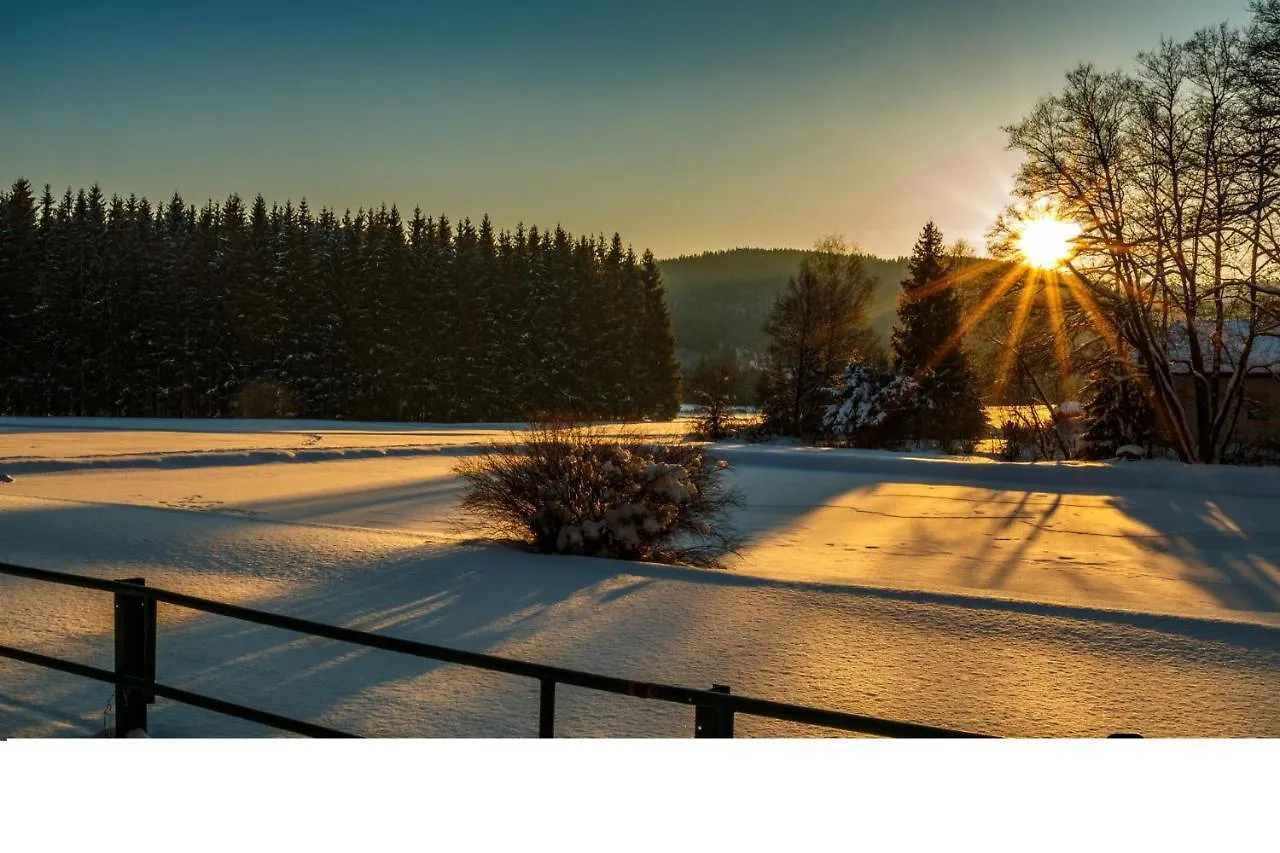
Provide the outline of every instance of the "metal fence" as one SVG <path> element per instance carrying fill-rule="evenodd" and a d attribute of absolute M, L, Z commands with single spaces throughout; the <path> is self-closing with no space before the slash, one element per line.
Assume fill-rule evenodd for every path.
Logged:
<path fill-rule="evenodd" d="M 735 715 L 743 714 L 876 736 L 930 738 L 987 737 L 976 733 L 802 706 L 732 694 L 727 686 L 717 685 L 705 690 L 630 680 L 391 637 L 253 609 L 146 586 L 144 579 L 109 580 L 0 563 L 0 574 L 110 593 L 114 596 L 114 670 L 108 670 L 3 645 L 0 656 L 115 685 L 116 737 L 147 730 L 147 708 L 159 697 L 298 734 L 315 737 L 356 737 L 344 732 L 156 682 L 157 604 L 162 603 L 316 637 L 536 680 L 540 684 L 538 737 L 555 736 L 556 686 L 561 684 L 644 699 L 676 703 L 694 707 L 694 737 L 733 737 Z"/>

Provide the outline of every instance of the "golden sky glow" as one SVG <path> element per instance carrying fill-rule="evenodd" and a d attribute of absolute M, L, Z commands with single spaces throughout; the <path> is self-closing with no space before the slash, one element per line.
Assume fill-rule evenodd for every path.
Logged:
<path fill-rule="evenodd" d="M 0 133 L 1 186 L 23 177 L 54 192 L 98 183 L 106 194 L 147 195 L 153 204 L 180 192 L 189 203 L 262 194 L 268 203 L 306 198 L 313 211 L 386 205 L 475 220 L 488 213 L 498 229 L 533 224 L 587 234 L 618 232 L 639 251 L 650 247 L 659 258 L 743 246 L 808 248 L 817 236 L 836 231 L 865 250 L 887 258 L 908 254 L 925 221 L 978 246 L 1007 195 L 1021 158 L 1008 149 L 1004 126 L 1024 115 L 1083 58 L 1107 68 L 1122 66 L 1161 35 L 1180 39 L 1224 19 L 1243 20 L 1249 0 L 1075 0 L 1070 20 L 1106 22 L 1106 26 L 1046 26 L 1062 18 L 1061 0 L 898 0 L 696 3 L 661 0 L 628 4 L 569 0 L 548 4 L 499 0 L 486 4 L 308 2 L 305 15 L 283 2 L 117 3 L 6 3 L 0 34 L 0 112 L 14 132 Z"/>

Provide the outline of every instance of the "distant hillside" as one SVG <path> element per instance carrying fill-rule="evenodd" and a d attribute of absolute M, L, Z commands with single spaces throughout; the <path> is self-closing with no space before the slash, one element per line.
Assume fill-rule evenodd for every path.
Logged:
<path fill-rule="evenodd" d="M 724 348 L 762 352 L 768 344 L 762 328 L 775 298 L 798 268 L 806 251 L 789 249 L 734 249 L 659 261 L 658 266 L 666 286 L 679 350 L 710 354 Z M 894 321 L 900 281 L 906 276 L 906 259 L 887 260 L 865 255 L 862 262 L 878 284 L 872 306 L 872 323 L 887 342 Z"/>

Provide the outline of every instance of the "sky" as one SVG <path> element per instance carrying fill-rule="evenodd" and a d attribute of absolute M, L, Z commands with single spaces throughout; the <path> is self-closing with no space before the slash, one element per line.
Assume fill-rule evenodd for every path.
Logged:
<path fill-rule="evenodd" d="M 458 218 L 489 214 L 498 227 L 562 225 L 573 233 L 613 233 L 662 257 L 738 247 L 806 247 L 825 234 L 838 233 L 863 250 L 885 256 L 907 254 L 926 220 L 978 247 L 1006 197 L 1018 162 L 1001 130 L 1058 87 L 1066 71 L 1084 59 L 1106 68 L 1127 66 L 1137 52 L 1219 22 L 1246 23 L 1248 0 L 944 0 L 551 2 L 275 2 L 163 3 L 0 0 L 0 182 L 24 178 L 57 191 L 98 183 L 106 193 L 221 200 L 231 193 L 342 209 L 385 204 Z"/>

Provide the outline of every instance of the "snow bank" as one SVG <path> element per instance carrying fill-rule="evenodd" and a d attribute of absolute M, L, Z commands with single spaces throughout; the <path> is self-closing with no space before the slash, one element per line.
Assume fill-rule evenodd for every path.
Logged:
<path fill-rule="evenodd" d="M 475 432 L 484 434 L 522 432 L 530 428 L 527 422 L 405 422 L 302 419 L 192 418 L 30 417 L 0 417 L 0 436 L 6 430 L 25 431 L 42 430 L 226 433 L 270 434 L 275 433 L 322 433 L 326 434 L 359 433 L 427 435 Z M 666 434 L 682 434 L 688 432 L 689 424 L 679 419 L 668 421 L 649 421 L 637 422 L 603 421 L 594 424 L 602 427 L 617 426 L 649 433 Z M 735 406 L 734 412 L 747 413 L 753 410 Z"/>
<path fill-rule="evenodd" d="M 445 455 L 460 456 L 479 454 L 489 448 L 488 444 L 452 444 L 433 446 L 368 447 L 340 448 L 192 452 L 137 455 L 116 455 L 101 457 L 49 458 L 13 458 L 5 462 L 6 471 L 27 474 L 38 474 L 80 470 L 153 468 L 176 469 L 254 465 L 288 462 L 318 462 L 365 459 L 404 458 Z"/>
<path fill-rule="evenodd" d="M 1162 489 L 1209 495 L 1280 497 L 1280 469 L 1230 466 L 1189 465 L 1161 460 L 1115 463 L 1057 462 L 1011 463 L 976 457 L 962 458 L 895 453 L 887 451 L 718 444 L 709 448 L 710 454 L 736 464 L 809 470 L 837 471 L 867 475 L 882 479 L 984 485 L 1007 489 L 1039 488 L 1056 491 L 1113 491 L 1119 489 Z"/>
<path fill-rule="evenodd" d="M 1275 736 L 1280 730 L 1280 597 L 1269 579 L 1280 562 L 1280 503 L 1250 498 L 1213 501 L 1134 488 L 1135 480 L 1184 480 L 1276 478 L 1275 470 L 1195 469 L 1165 463 L 1033 465 L 882 452 L 728 445 L 709 450 L 742 466 L 736 475 L 749 494 L 741 525 L 753 537 L 737 570 L 720 572 L 584 558 L 548 557 L 467 542 L 448 453 L 469 450 L 418 447 L 416 460 L 365 447 L 351 464 L 229 467 L 188 472 L 89 470 L 70 476 L 27 477 L 0 490 L 0 559 L 104 577 L 146 576 L 156 586 L 412 639 L 644 680 L 700 686 L 727 682 L 740 694 L 1019 736 L 1079 736 L 1138 729 L 1151 736 Z M 160 665 L 181 687 L 373 736 L 529 736 L 537 730 L 535 682 L 315 642 L 170 608 L 162 632 Z M 111 661 L 109 600 L 87 608 L 63 589 L 0 578 L 0 641 L 105 667 Z M 102 730 L 103 685 L 0 660 L 0 734 L 37 736 Z M 557 709 L 557 732 L 570 736 L 688 736 L 690 711 L 568 691 Z M 153 710 L 151 736 L 261 736 L 251 724 L 161 702 Z M 298 448 L 235 454 L 249 461 L 318 459 L 332 449 Z M 743 717 L 741 735 L 821 734 Z M 989 495 L 911 482 L 984 479 Z M 228 451 L 177 454 L 166 464 L 208 464 Z M 1053 479 L 1086 481 L 1087 487 L 1034 484 Z M 137 450 L 142 442 L 120 432 L 120 448 Z M 1090 488 L 1119 480 L 1129 488 Z"/>
<path fill-rule="evenodd" d="M 528 425 L 521 423 L 449 423 L 354 421 L 307 419 L 187 418 L 109 418 L 87 417 L 0 417 L 0 429 L 31 430 L 87 430 L 190 432 L 207 433 L 348 432 L 413 433 L 468 430 L 499 431 L 526 430 Z"/>

